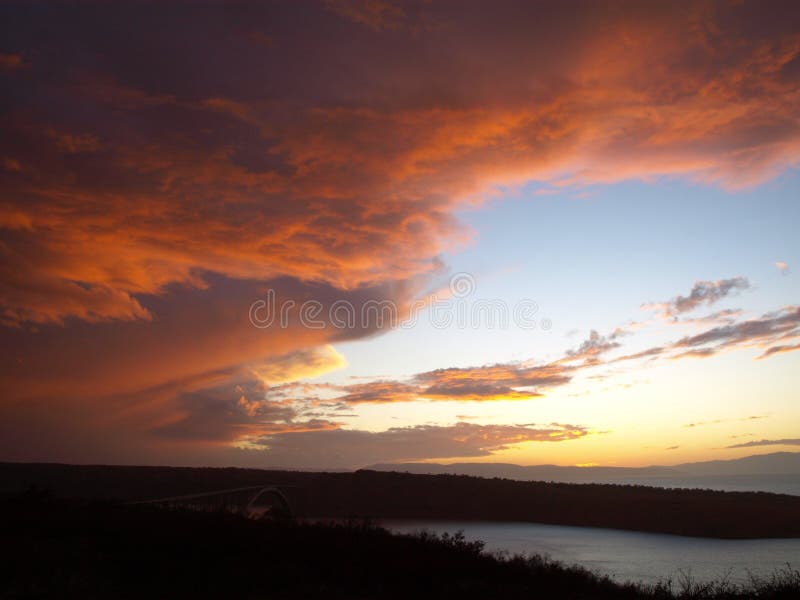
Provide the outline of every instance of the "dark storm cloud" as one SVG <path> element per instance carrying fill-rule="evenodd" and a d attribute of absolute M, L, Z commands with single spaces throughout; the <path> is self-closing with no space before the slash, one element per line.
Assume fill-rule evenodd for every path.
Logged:
<path fill-rule="evenodd" d="M 462 2 L 458 3 L 300 2 L 209 4 L 10 2 L 0 5 L 0 191 L 0 379 L 6 392 L 0 402 L 4 443 L 40 457 L 58 456 L 57 448 L 76 449 L 70 456 L 103 456 L 113 430 L 123 456 L 160 455 L 140 437 L 162 416 L 165 425 L 174 415 L 170 398 L 195 399 L 198 415 L 185 417 L 184 432 L 225 439 L 235 416 L 185 382 L 244 369 L 265 359 L 377 333 L 368 326 L 347 331 L 296 327 L 258 331 L 247 321 L 247 308 L 271 286 L 286 300 L 391 300 L 405 307 L 442 266 L 439 255 L 469 242 L 470 234 L 453 215 L 466 202 L 477 203 L 492 186 L 535 180 L 575 185 L 668 175 L 735 188 L 763 183 L 799 161 L 797 4 L 777 3 L 771 11 L 750 3 L 616 3 L 613 10 L 599 3 Z M 405 383 L 429 399 L 531 397 L 569 381 L 578 366 L 567 362 L 551 366 L 509 365 L 435 371 Z M 722 344 L 770 341 L 794 331 L 776 323 L 775 335 L 722 330 L 708 334 Z M 567 359 L 596 363 L 619 342 L 597 339 Z M 353 389 L 355 401 L 398 398 L 395 390 Z M 219 435 L 205 428 L 215 410 L 223 410 Z M 683 340 L 688 351 L 706 342 Z"/>

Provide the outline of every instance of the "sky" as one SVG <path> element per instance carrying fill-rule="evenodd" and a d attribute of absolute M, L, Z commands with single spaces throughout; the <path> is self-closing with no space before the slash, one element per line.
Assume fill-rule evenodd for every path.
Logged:
<path fill-rule="evenodd" d="M 734 458 L 800 447 L 800 236 L 800 36 L 795 2 L 524 2 L 329 0 L 292 2 L 203 4 L 10 2 L 0 5 L 0 254 L 0 460 L 345 469 L 403 461 L 639 466 Z"/>

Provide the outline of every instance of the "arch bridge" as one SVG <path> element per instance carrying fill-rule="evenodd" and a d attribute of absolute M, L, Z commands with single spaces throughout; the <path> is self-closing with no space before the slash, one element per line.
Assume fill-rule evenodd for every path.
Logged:
<path fill-rule="evenodd" d="M 259 485 L 162 498 L 132 502 L 128 504 L 133 505 L 152 505 L 167 508 L 177 508 L 207 512 L 229 512 L 255 519 L 268 518 L 293 518 L 294 513 L 288 499 L 277 485 Z"/>

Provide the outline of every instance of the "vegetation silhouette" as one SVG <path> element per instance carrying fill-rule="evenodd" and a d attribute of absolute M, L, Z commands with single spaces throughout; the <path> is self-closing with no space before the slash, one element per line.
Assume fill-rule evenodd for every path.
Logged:
<path fill-rule="evenodd" d="M 297 516 L 338 518 L 359 517 L 452 520 L 512 521 L 611 528 L 692 536 L 728 538 L 800 537 L 800 497 L 757 492 L 726 492 L 692 489 L 667 489 L 639 486 L 604 484 L 572 484 L 485 478 L 456 475 L 419 475 L 393 472 L 359 471 L 352 473 L 320 473 L 247 469 L 79 466 L 44 464 L 0 464 L 0 492 L 18 492 L 33 484 L 50 489 L 61 497 L 105 498 L 132 501 L 256 485 L 269 484 L 281 486 Z"/>
<path fill-rule="evenodd" d="M 787 599 L 800 595 L 800 572 L 788 569 L 744 587 L 723 581 L 707 585 L 666 581 L 654 586 L 619 584 L 578 567 L 565 566 L 545 558 L 485 554 L 482 543 L 465 540 L 463 535 L 395 535 L 364 521 L 301 524 L 284 520 L 253 520 L 226 512 L 214 513 L 121 504 L 107 501 L 80 501 L 59 499 L 38 490 L 0 500 L 0 526 L 6 550 L 12 550 L 0 564 L 0 598 L 78 597 L 82 598 L 201 597 L 228 598 L 397 598 L 420 597 L 456 598 L 687 599 L 737 600 L 746 598 Z"/>

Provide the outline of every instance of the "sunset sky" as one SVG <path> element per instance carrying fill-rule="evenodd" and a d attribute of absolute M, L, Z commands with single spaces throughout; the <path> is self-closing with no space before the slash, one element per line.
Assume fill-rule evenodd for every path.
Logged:
<path fill-rule="evenodd" d="M 800 450 L 800 4 L 796 2 L 521 2 L 332 0 L 218 4 L 7 2 L 0 5 L 0 359 L 0 460 L 347 469 L 392 461 L 490 461 L 536 464 L 643 466 Z M 377 307 L 396 316 L 379 323 Z"/>

